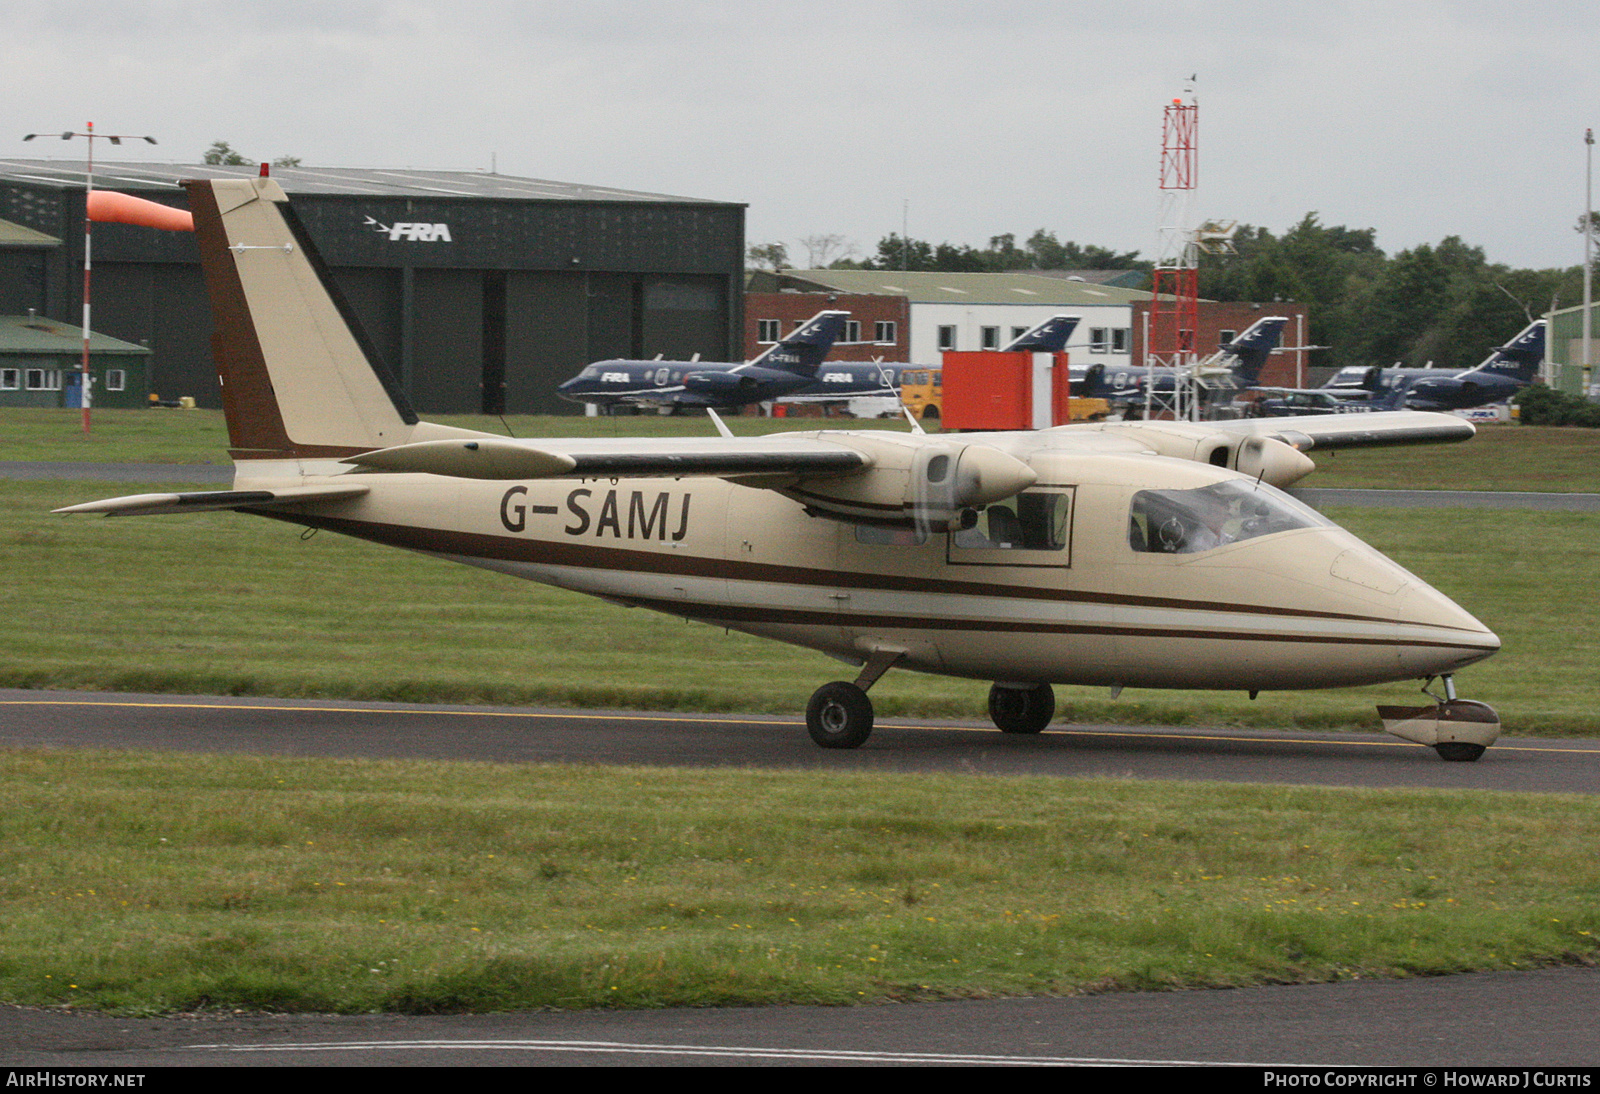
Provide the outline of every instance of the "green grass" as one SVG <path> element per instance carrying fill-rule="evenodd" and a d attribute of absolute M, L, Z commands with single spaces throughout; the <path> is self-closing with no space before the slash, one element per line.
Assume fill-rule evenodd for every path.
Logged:
<path fill-rule="evenodd" d="M 851 673 L 822 655 L 325 533 L 302 540 L 297 527 L 228 514 L 105 519 L 52 516 L 50 508 L 107 494 L 106 485 L 47 482 L 11 482 L 0 496 L 0 555 L 8 569 L 0 604 L 12 632 L 0 656 L 0 686 L 795 713 L 819 684 Z M 1600 735 L 1600 636 L 1589 595 L 1569 595 L 1600 568 L 1600 514 L 1352 509 L 1335 518 L 1474 612 L 1504 639 L 1503 652 L 1458 677 L 1462 693 L 1498 707 L 1508 733 Z M 1059 688 L 1064 717 L 1085 722 L 1377 728 L 1374 705 L 1414 698 L 1412 684 L 1265 695 L 1252 702 L 1244 694 L 1128 690 L 1115 702 L 1101 689 Z M 892 671 L 872 691 L 881 715 L 984 718 L 987 687 L 980 682 Z"/>
<path fill-rule="evenodd" d="M 1595 962 L 1600 920 L 1600 802 L 1578 797 L 995 778 L 443 764 L 0 751 L 0 1002 L 158 1013 L 202 1007 L 358 1012 L 875 1001 L 1316 981 Z M 379 547 L 223 513 L 113 521 L 54 517 L 48 509 L 139 486 L 15 481 L 0 490 L 0 611 L 8 621 L 0 685 L 797 712 L 817 683 L 849 673 L 822 656 Z M 1334 517 L 1466 606 L 1502 635 L 1506 650 L 1460 677 L 1463 693 L 1499 706 L 1509 732 L 1600 733 L 1600 647 L 1588 585 L 1600 562 L 1600 515 L 1358 509 Z M 1537 486 L 1555 458 L 1594 461 L 1572 432 L 1517 429 L 1442 449 L 1343 455 L 1328 464 L 1357 480 L 1307 485 L 1415 485 L 1417 456 L 1448 458 L 1427 473 L 1431 485 L 1515 489 L 1596 489 L 1596 472 Z M 1394 687 L 1245 697 L 1058 689 L 1078 720 L 1372 727 L 1371 704 L 1407 697 Z M 62 414 L 0 413 L 0 459 L 219 460 L 221 422 L 205 412 L 126 412 L 127 438 L 62 439 Z M 880 713 L 982 717 L 983 684 L 892 671 L 872 692 Z M 571 420 L 591 428 L 705 431 L 704 420 Z"/>
<path fill-rule="evenodd" d="M 154 1013 L 203 1008 L 428 1013 L 532 1008 L 854 1002 L 1322 981 L 1594 962 L 1600 925 L 1600 803 L 1589 797 L 1133 783 L 1121 781 L 716 771 L 11 752 L 0 769 L 0 1000 Z"/>
<path fill-rule="evenodd" d="M 1600 430 L 1507 426 L 1481 426 L 1476 438 L 1463 444 L 1313 454 L 1320 469 L 1302 485 L 1324 487 L 1600 492 Z M 227 436 L 220 411 L 96 410 L 91 434 L 82 434 L 80 413 L 68 410 L 0 409 L 0 460 L 35 460 L 227 464 Z M 711 436 L 715 430 L 704 416 L 675 417 L 647 416 L 594 418 L 567 416 L 513 416 L 506 420 L 515 436 Z M 730 415 L 725 418 L 735 432 L 744 435 L 819 427 L 907 429 L 903 422 L 805 419 L 774 420 Z M 498 417 L 430 415 L 430 420 L 502 434 L 508 428 Z"/>
<path fill-rule="evenodd" d="M 229 464 L 227 430 L 220 410 L 94 410 L 91 433 L 84 434 L 79 410 L 0 408 L 0 460 L 28 460 Z M 715 437 L 715 427 L 705 415 L 591 417 L 575 414 L 536 416 L 428 415 L 429 421 L 498 434 L 525 437 L 668 436 Z M 804 418 L 772 419 L 725 414 L 724 420 L 735 434 L 744 435 L 821 428 L 910 429 L 904 421 Z"/>

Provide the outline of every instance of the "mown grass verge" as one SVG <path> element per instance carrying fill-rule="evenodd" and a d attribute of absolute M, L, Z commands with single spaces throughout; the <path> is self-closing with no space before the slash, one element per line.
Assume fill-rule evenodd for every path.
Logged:
<path fill-rule="evenodd" d="M 13 631 L 0 653 L 0 686 L 717 711 L 799 712 L 816 686 L 852 671 L 818 654 L 322 533 L 304 541 L 295 527 L 225 513 L 115 519 L 54 517 L 50 508 L 115 492 L 139 492 L 140 486 L 14 481 L 0 496 L 0 548 L 9 578 L 0 587 L 0 609 Z M 1349 509 L 1333 516 L 1470 609 L 1503 637 L 1503 652 L 1460 675 L 1461 693 L 1496 705 L 1510 734 L 1600 734 L 1600 637 L 1586 578 L 1600 567 L 1600 514 L 1487 510 L 1440 511 Z M 1253 702 L 1240 693 L 1129 691 L 1113 702 L 1102 689 L 1059 688 L 1063 718 L 1084 722 L 1377 728 L 1375 704 L 1413 699 L 1412 684 L 1263 695 Z M 984 718 L 987 686 L 983 683 L 892 671 L 872 691 L 883 716 Z"/>
<path fill-rule="evenodd" d="M 1464 444 L 1314 453 L 1319 470 L 1301 484 L 1310 487 L 1519 491 L 1600 492 L 1600 430 L 1489 424 L 1479 428 L 1476 438 Z M 93 431 L 85 436 L 78 411 L 13 408 L 0 410 L 0 460 L 42 460 L 228 464 L 226 428 L 220 411 L 95 410 Z M 513 416 L 506 419 L 473 415 L 428 415 L 429 420 L 500 434 L 509 430 L 518 437 L 608 436 L 713 436 L 715 431 L 703 416 L 665 417 L 654 415 L 588 418 L 581 415 Z M 908 428 L 902 420 L 770 419 L 729 415 L 726 419 L 735 433 L 746 435 L 814 428 Z"/>
<path fill-rule="evenodd" d="M 6 752 L 1 777 L 0 1000 L 27 1005 L 77 1005 L 148 1014 L 202 1008 L 429 1013 L 533 1008 L 860 1002 L 1396 977 L 1595 961 L 1600 927 L 1600 801 L 1580 797 L 1038 779 L 155 756 L 82 752 Z"/>
<path fill-rule="evenodd" d="M 103 492 L 103 487 L 13 483 L 1 505 L 16 507 L 3 525 L 12 580 L 0 589 L 0 607 L 18 626 L 0 664 L 0 682 L 14 686 L 716 710 L 797 711 L 817 684 L 842 670 L 819 655 L 329 536 L 302 542 L 293 528 L 221 514 L 111 521 L 52 517 L 47 506 Z M 1595 627 L 1583 597 L 1550 597 L 1561 573 L 1581 574 L 1596 562 L 1598 518 L 1582 514 L 1527 514 L 1517 540 L 1503 536 L 1504 515 L 1491 511 L 1450 514 L 1356 510 L 1339 514 L 1352 528 L 1476 610 L 1506 640 L 1507 650 L 1462 678 L 1474 694 L 1500 706 L 1513 732 L 1594 732 L 1600 685 L 1585 668 L 1600 656 Z M 1404 684 L 1357 691 L 1270 694 L 1251 704 L 1243 696 L 1132 691 L 1115 703 L 1094 689 L 1061 689 L 1072 719 L 1370 727 L 1373 703 L 1410 694 Z M 884 714 L 980 717 L 985 688 L 972 682 L 892 672 L 873 694 Z"/>

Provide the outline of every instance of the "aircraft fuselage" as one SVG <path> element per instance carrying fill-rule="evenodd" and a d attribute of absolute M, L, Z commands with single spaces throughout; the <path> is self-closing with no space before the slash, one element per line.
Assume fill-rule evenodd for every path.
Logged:
<path fill-rule="evenodd" d="M 796 501 L 715 478 L 550 480 L 519 482 L 449 481 L 451 504 L 438 504 L 446 481 L 427 475 L 363 474 L 367 496 L 319 506 L 286 519 L 862 661 L 881 649 L 902 650 L 901 666 L 939 674 L 1012 682 L 1258 690 L 1348 686 L 1442 674 L 1486 657 L 1500 646 L 1496 637 L 1450 600 L 1355 538 L 1283 495 L 1234 472 L 1142 456 L 1061 457 L 1041 451 L 1030 460 L 1040 480 L 1004 508 L 1023 517 L 1016 531 L 1003 531 L 996 505 L 972 531 L 944 532 L 864 526 L 803 514 Z M 1187 500 L 1214 488 L 1272 502 L 1268 523 L 1243 534 L 1220 505 L 1211 517 L 1186 515 Z M 1173 542 L 1158 541 L 1181 522 Z"/>

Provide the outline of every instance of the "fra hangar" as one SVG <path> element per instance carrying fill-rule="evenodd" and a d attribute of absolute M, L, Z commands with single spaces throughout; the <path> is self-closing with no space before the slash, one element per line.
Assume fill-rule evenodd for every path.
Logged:
<path fill-rule="evenodd" d="M 432 413 L 570 413 L 556 393 L 558 383 L 592 361 L 613 358 L 743 359 L 744 205 L 477 172 L 310 168 L 272 168 L 273 178 L 290 193 L 348 310 L 414 403 Z M 151 349 L 151 389 L 165 399 L 192 396 L 201 407 L 221 407 L 210 346 L 212 323 L 192 236 L 100 222 L 93 228 L 95 330 Z M 36 314 L 69 323 L 81 316 L 84 180 L 82 161 L 0 159 L 0 220 L 28 229 L 26 246 L 0 246 L 0 314 Z M 179 178 L 252 178 L 258 168 L 211 165 L 99 162 L 95 185 L 186 208 Z"/>

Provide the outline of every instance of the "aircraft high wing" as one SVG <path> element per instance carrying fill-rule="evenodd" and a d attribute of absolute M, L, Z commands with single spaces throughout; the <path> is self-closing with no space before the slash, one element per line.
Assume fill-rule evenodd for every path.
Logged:
<path fill-rule="evenodd" d="M 750 361 L 742 363 L 719 363 L 653 360 L 608 360 L 592 364 L 557 387 L 561 398 L 600 405 L 630 404 L 664 407 L 703 407 L 730 408 L 779 398 L 811 387 L 818 382 L 818 369 L 843 329 L 849 312 L 824 310 Z"/>
<path fill-rule="evenodd" d="M 1391 729 L 1452 759 L 1475 759 L 1499 732 L 1492 709 L 1454 696 L 1453 673 L 1496 652 L 1500 639 L 1451 600 L 1279 489 L 1314 469 L 1308 452 L 1332 448 L 1466 439 L 1473 427 L 1451 416 L 1412 412 L 1296 421 L 1095 423 L 1028 432 L 947 435 L 833 431 L 696 439 L 515 439 L 421 421 L 325 292 L 308 242 L 281 190 L 270 178 L 187 182 L 215 318 L 217 359 L 236 470 L 233 490 L 113 498 L 60 510 L 118 515 L 228 509 L 349 535 L 826 652 L 861 667 L 854 679 L 822 685 L 808 704 L 807 729 L 821 747 L 853 748 L 868 740 L 874 718 L 868 690 L 891 667 L 991 681 L 989 714 L 1003 732 L 1039 733 L 1054 715 L 1053 684 L 1280 691 L 1443 677 L 1446 695 L 1430 706 L 1392 710 Z"/>

